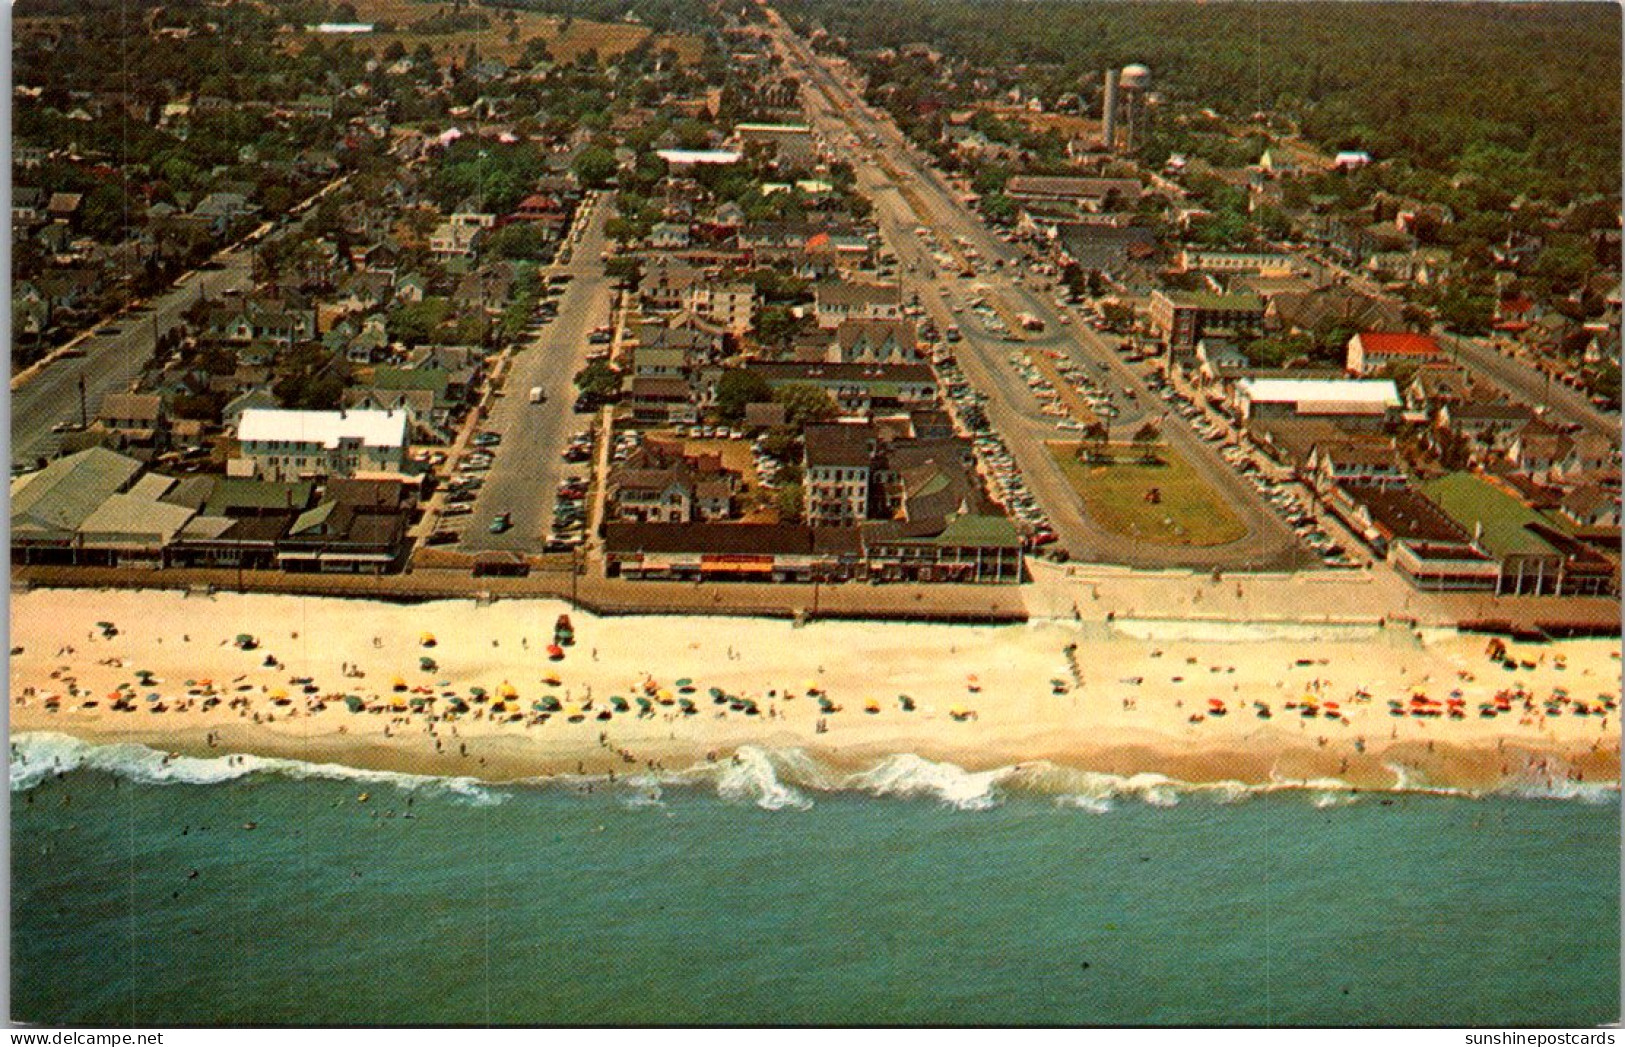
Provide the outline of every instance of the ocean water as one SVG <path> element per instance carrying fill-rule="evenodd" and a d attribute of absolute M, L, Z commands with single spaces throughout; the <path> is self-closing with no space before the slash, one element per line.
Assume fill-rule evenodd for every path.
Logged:
<path fill-rule="evenodd" d="M 1617 789 L 1465 797 L 1420 791 L 1356 795 L 1327 782 L 1274 790 L 1192 789 L 1150 775 L 1125 781 L 1036 767 L 973 774 L 906 755 L 844 779 L 794 753 L 749 752 L 719 768 L 611 784 L 568 779 L 495 786 L 248 758 L 174 760 L 134 745 L 91 747 L 54 734 L 13 739 L 13 1019 L 92 1024 L 811 1024 L 1590 1025 L 1619 1017 L 1620 813 Z"/>

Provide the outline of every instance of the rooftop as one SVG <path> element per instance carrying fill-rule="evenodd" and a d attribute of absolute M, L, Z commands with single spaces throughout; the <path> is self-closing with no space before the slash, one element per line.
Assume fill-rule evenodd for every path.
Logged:
<path fill-rule="evenodd" d="M 1242 379 L 1238 384 L 1245 396 L 1253 403 L 1297 403 L 1378 405 L 1396 408 L 1402 403 L 1395 382 L 1387 380 Z"/>
<path fill-rule="evenodd" d="M 238 426 L 238 439 L 243 442 L 281 441 L 321 445 L 329 449 L 337 448 L 342 440 L 357 440 L 366 446 L 397 447 L 406 445 L 406 412 L 366 410 L 344 411 L 304 411 L 251 408 L 243 412 Z"/>
<path fill-rule="evenodd" d="M 1557 550 L 1529 527 L 1547 523 L 1544 518 L 1498 486 L 1477 475 L 1457 471 L 1423 484 L 1422 491 L 1469 533 L 1476 533 L 1483 546 L 1498 558 L 1513 555 L 1547 556 L 1557 554 Z"/>

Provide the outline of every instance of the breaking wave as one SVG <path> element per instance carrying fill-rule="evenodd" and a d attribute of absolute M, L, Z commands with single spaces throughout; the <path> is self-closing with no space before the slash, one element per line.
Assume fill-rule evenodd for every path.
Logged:
<path fill-rule="evenodd" d="M 507 797 L 474 778 L 423 775 L 245 754 L 198 757 L 167 753 L 136 743 L 94 744 L 57 732 L 27 732 L 12 737 L 10 764 L 10 790 L 23 793 L 55 775 L 78 770 L 102 771 L 144 785 L 218 785 L 257 775 L 279 775 L 290 778 L 348 781 L 375 786 L 392 786 L 406 791 L 442 794 L 478 805 L 498 804 Z"/>
<path fill-rule="evenodd" d="M 1430 785 L 1417 769 L 1390 763 L 1395 782 L 1388 789 L 1363 789 L 1336 778 L 1304 779 L 1275 778 L 1267 782 L 1188 782 L 1149 772 L 1124 775 L 1070 768 L 1039 760 L 978 771 L 908 753 L 889 755 L 867 769 L 849 773 L 823 764 L 803 750 L 745 746 L 726 757 L 684 769 L 620 777 L 567 774 L 493 783 L 469 777 L 437 777 L 250 755 L 175 756 L 135 743 L 94 744 L 51 731 L 15 735 L 11 751 L 10 778 L 12 793 L 28 791 L 54 775 L 79 770 L 102 771 L 145 785 L 215 785 L 258 775 L 354 782 L 446 796 L 475 805 L 499 804 L 520 788 L 602 791 L 629 808 L 664 807 L 669 789 L 710 790 L 724 800 L 772 811 L 810 809 L 819 795 L 854 793 L 880 798 L 922 800 L 960 811 L 984 811 L 1016 798 L 1049 800 L 1055 807 L 1105 815 L 1129 801 L 1153 807 L 1174 807 L 1188 800 L 1225 806 L 1272 794 L 1302 795 L 1316 809 L 1348 806 L 1373 793 L 1430 795 L 1477 799 L 1492 797 L 1605 804 L 1619 801 L 1620 784 L 1513 779 L 1487 790 L 1471 790 Z"/>

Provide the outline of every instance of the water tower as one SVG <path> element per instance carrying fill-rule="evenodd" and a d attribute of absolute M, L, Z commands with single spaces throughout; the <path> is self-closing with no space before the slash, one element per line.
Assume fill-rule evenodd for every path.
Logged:
<path fill-rule="evenodd" d="M 1144 144 L 1148 122 L 1148 97 L 1151 86 L 1151 70 L 1143 64 L 1131 64 L 1123 68 L 1118 78 L 1118 118 L 1125 132 L 1124 150 L 1129 153 L 1137 150 Z"/>

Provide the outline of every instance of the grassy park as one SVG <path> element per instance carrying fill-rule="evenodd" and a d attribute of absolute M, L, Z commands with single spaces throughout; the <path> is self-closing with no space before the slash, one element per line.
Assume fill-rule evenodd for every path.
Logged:
<path fill-rule="evenodd" d="M 1209 546 L 1225 544 L 1242 538 L 1247 531 L 1208 482 L 1190 464 L 1162 443 L 1152 447 L 1156 461 L 1151 461 L 1144 447 L 1126 443 L 1108 444 L 1094 462 L 1078 454 L 1082 443 L 1058 441 L 1047 446 L 1083 502 L 1088 515 L 1102 528 L 1124 536 L 1162 545 Z"/>

